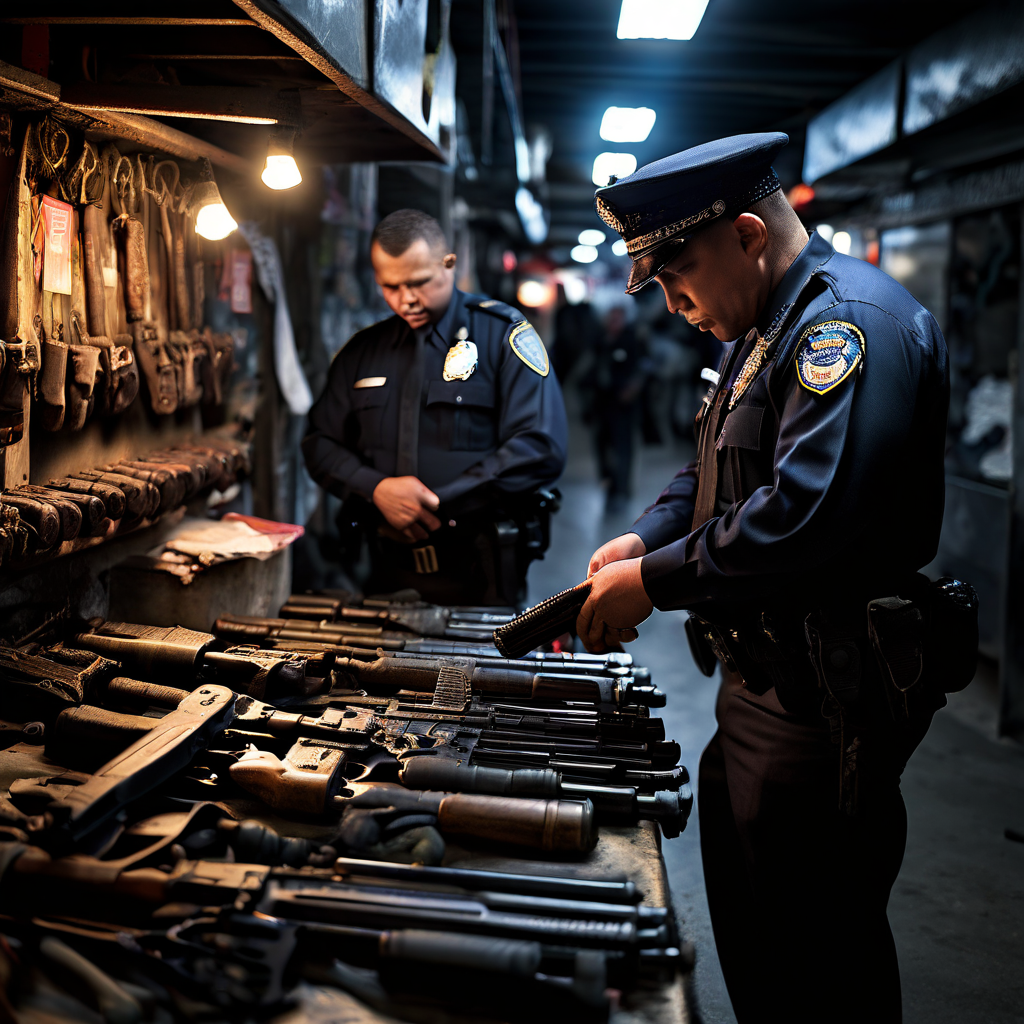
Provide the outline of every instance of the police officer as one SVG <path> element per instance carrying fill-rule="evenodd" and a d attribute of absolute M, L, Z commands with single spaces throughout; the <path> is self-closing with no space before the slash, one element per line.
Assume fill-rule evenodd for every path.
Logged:
<path fill-rule="evenodd" d="M 522 595 L 528 561 L 546 547 L 546 499 L 535 494 L 560 476 L 566 457 L 567 429 L 563 398 L 541 339 L 520 311 L 494 299 L 464 294 L 454 287 L 456 261 L 436 220 L 418 210 L 399 210 L 380 221 L 371 238 L 371 258 L 377 282 L 394 316 L 357 333 L 333 360 L 325 390 L 310 412 L 303 450 L 310 475 L 324 488 L 345 500 L 341 522 L 360 526 L 369 540 L 372 570 L 367 592 L 383 593 L 412 587 L 426 599 L 444 603 L 511 604 Z"/>
<path fill-rule="evenodd" d="M 907 821 L 898 782 L 904 765 L 944 698 L 942 673 L 921 671 L 935 660 L 921 622 L 933 589 L 917 572 L 936 552 L 943 507 L 943 456 L 948 390 L 945 344 L 933 317 L 898 284 L 867 263 L 836 253 L 822 236 L 808 235 L 785 199 L 771 164 L 788 137 L 771 133 L 720 139 L 654 163 L 596 193 L 597 212 L 622 236 L 633 259 L 628 292 L 657 279 L 672 311 L 728 345 L 699 417 L 698 459 L 682 470 L 628 533 L 600 547 L 591 558 L 592 592 L 577 621 L 579 634 L 592 652 L 631 638 L 653 608 L 691 610 L 689 627 L 700 661 L 723 663 L 716 733 L 701 758 L 698 795 L 704 873 L 720 961 L 739 1022 L 900 1021 L 899 971 L 885 907 L 903 857 Z"/>

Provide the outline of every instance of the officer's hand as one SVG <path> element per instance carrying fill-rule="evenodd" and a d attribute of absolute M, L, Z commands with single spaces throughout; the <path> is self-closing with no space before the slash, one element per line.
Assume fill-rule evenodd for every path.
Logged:
<path fill-rule="evenodd" d="M 615 560 L 594 574 L 590 594 L 577 619 L 577 634 L 591 653 L 603 653 L 615 644 L 629 642 L 637 638 L 639 632 L 634 628 L 652 613 L 653 605 L 644 588 L 641 575 L 641 557 L 636 557 L 623 560 Z"/>
<path fill-rule="evenodd" d="M 439 507 L 439 497 L 414 476 L 384 478 L 376 487 L 372 496 L 373 501 L 390 525 L 412 541 L 425 539 L 430 531 L 440 528 L 441 522 L 431 512 Z"/>
<path fill-rule="evenodd" d="M 608 542 L 594 552 L 590 560 L 588 571 L 588 577 L 593 575 L 609 563 L 621 560 L 636 558 L 646 554 L 646 548 L 642 539 L 636 533 L 627 533 Z"/>

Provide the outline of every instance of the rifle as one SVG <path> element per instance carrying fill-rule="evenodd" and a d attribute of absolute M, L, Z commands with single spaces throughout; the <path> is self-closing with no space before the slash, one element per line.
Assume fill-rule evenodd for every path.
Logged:
<path fill-rule="evenodd" d="M 252 746 L 259 751 L 230 765 L 230 777 L 276 809 L 315 814 L 326 813 L 330 797 L 345 787 L 352 806 L 377 806 L 369 791 L 384 792 L 371 776 L 383 772 L 415 789 L 561 800 L 591 800 L 601 820 L 621 821 L 658 820 L 666 837 L 676 837 L 684 827 L 693 803 L 685 768 L 676 768 L 679 745 L 665 742 L 662 720 L 613 715 L 569 715 L 555 711 L 514 716 L 520 709 L 471 705 L 468 714 L 402 707 L 397 701 L 333 706 L 318 717 L 290 713 L 244 696 L 236 698 L 232 717 L 218 741 L 219 748 Z M 123 746 L 152 730 L 160 720 L 84 706 L 61 713 L 52 731 L 48 754 L 58 760 L 71 749 Z M 120 677 L 108 684 L 108 698 L 167 703 L 185 693 Z M 505 769 L 501 764 L 535 764 L 540 757 L 553 767 Z M 401 805 L 403 791 L 393 786 L 388 791 Z M 620 735 L 601 736 L 603 722 Z M 289 743 L 283 762 L 276 756 Z"/>
<path fill-rule="evenodd" d="M 156 722 L 155 726 L 90 776 L 71 771 L 49 779 L 19 779 L 10 786 L 11 799 L 18 805 L 43 816 L 45 829 L 38 835 L 54 848 L 101 852 L 120 831 L 120 822 L 126 809 L 189 764 L 196 752 L 208 745 L 209 738 L 223 727 L 230 714 L 236 694 L 221 686 L 203 686 L 187 696 L 175 710 Z"/>
<path fill-rule="evenodd" d="M 665 695 L 646 681 L 637 682 L 633 676 L 609 678 L 597 674 L 554 672 L 535 672 L 533 665 L 506 660 L 436 656 L 428 657 L 402 653 L 389 656 L 382 653 L 373 660 L 365 660 L 365 652 L 353 649 L 350 656 L 337 656 L 334 662 L 334 672 L 350 678 L 361 686 L 374 686 L 435 693 L 442 678 L 454 684 L 456 679 L 474 692 L 516 699 L 541 699 L 588 702 L 621 707 L 630 705 L 665 706 Z"/>
<path fill-rule="evenodd" d="M 416 600 L 405 601 L 367 598 L 359 601 L 346 592 L 325 592 L 320 594 L 292 594 L 280 610 L 281 616 L 287 618 L 357 622 L 381 626 L 390 625 L 421 636 L 488 640 L 495 626 L 510 621 L 514 616 L 514 609 L 473 607 L 447 607 Z"/>
<path fill-rule="evenodd" d="M 152 869 L 144 855 L 108 863 L 89 859 L 51 860 L 40 849 L 6 844 L 0 850 L 0 890 L 15 912 L 26 910 L 32 926 L 73 904 L 78 917 L 91 902 L 108 925 L 65 930 L 67 941 L 95 943 L 105 932 L 122 937 L 109 947 L 108 963 L 188 992 L 196 991 L 195 974 L 183 969 L 205 957 L 205 1002 L 218 995 L 208 973 L 216 966 L 230 969 L 236 981 L 258 962 L 249 999 L 275 991 L 265 981 L 274 965 L 330 962 L 336 957 L 354 966 L 375 969 L 389 992 L 396 987 L 397 973 L 414 974 L 417 995 L 443 993 L 450 981 L 485 983 L 484 1003 L 493 1004 L 495 978 L 524 986 L 546 982 L 557 990 L 599 1007 L 606 985 L 628 988 L 642 978 L 677 971 L 681 955 L 674 945 L 674 921 L 668 908 L 637 906 L 631 883 L 571 878 L 520 876 L 463 869 L 427 869 L 340 859 L 326 871 L 277 869 L 261 864 L 180 859 L 171 871 Z M 192 904 L 208 908 L 200 919 L 186 920 L 166 932 L 131 929 L 132 924 L 149 924 L 149 909 L 162 905 L 170 910 Z M 195 833 L 219 838 L 247 828 L 225 820 L 220 827 Z M 527 1009 L 533 1016 L 546 1010 L 534 986 Z M 276 994 L 279 999 L 288 973 L 280 970 Z M 108 950 L 89 948 L 100 960 Z M 239 949 L 252 958 L 240 961 Z M 589 974 L 592 986 L 580 984 Z M 422 977 L 424 967 L 434 980 Z"/>
<path fill-rule="evenodd" d="M 319 652 L 300 654 L 283 651 L 277 652 L 250 647 L 234 647 L 222 652 L 210 650 L 217 639 L 214 635 L 178 627 L 162 627 L 106 621 L 94 631 L 77 635 L 72 639 L 75 644 L 120 662 L 124 671 L 154 679 L 207 678 L 258 697 L 271 693 L 307 695 L 325 687 L 332 657 Z"/>
<path fill-rule="evenodd" d="M 579 673 L 566 672 L 553 665 L 554 671 L 536 672 L 532 663 L 393 652 L 368 660 L 365 650 L 339 645 L 311 651 L 267 650 L 247 646 L 229 648 L 225 653 L 210 650 L 217 636 L 176 627 L 158 627 L 107 621 L 94 632 L 75 635 L 73 642 L 121 662 L 126 672 L 159 680 L 185 672 L 197 679 L 201 668 L 209 671 L 208 678 L 256 696 L 279 693 L 307 695 L 325 687 L 324 675 L 332 669 L 357 683 L 391 691 L 402 689 L 435 693 L 442 678 L 451 685 L 458 679 L 473 691 L 516 699 L 541 699 L 594 702 L 616 707 L 637 704 L 657 707 L 665 705 L 665 695 L 648 683 L 650 678 L 639 672 L 628 675 L 616 668 L 612 679 L 586 665 Z"/>
<path fill-rule="evenodd" d="M 341 646 L 430 655 L 441 655 L 489 658 L 506 657 L 491 643 L 481 643 L 481 637 L 475 641 L 419 637 L 380 626 L 358 623 L 339 623 L 296 618 L 271 618 L 225 614 L 214 622 L 213 631 L 222 640 L 238 643 L 258 643 L 265 647 L 295 651 L 326 650 Z M 624 652 L 610 652 L 599 654 L 530 650 L 519 655 L 518 660 L 534 660 L 543 662 L 546 669 L 556 665 L 575 666 L 576 670 L 586 671 L 582 666 L 600 666 L 608 669 L 632 666 L 632 656 Z"/>

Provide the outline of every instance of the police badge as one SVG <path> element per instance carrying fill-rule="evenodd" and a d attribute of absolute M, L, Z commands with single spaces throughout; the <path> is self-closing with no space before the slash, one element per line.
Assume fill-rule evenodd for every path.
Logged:
<path fill-rule="evenodd" d="M 456 334 L 457 340 L 449 350 L 446 356 L 443 372 L 444 381 L 466 380 L 472 375 L 478 364 L 478 350 L 476 344 L 467 339 L 467 331 L 463 326 Z"/>

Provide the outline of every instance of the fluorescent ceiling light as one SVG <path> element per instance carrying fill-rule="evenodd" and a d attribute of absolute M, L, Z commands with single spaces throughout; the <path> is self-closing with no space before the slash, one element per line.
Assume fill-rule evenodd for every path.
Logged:
<path fill-rule="evenodd" d="M 621 178 L 633 173 L 638 165 L 634 154 L 605 152 L 598 155 L 594 162 L 592 176 L 592 180 L 594 184 L 602 187 L 608 185 L 610 177 Z"/>
<path fill-rule="evenodd" d="M 693 37 L 703 17 L 709 0 L 622 0 L 616 37 L 623 39 L 661 39 L 688 40 Z"/>
<path fill-rule="evenodd" d="M 623 256 L 627 255 L 627 249 L 626 242 L 620 238 L 614 242 L 611 248 L 612 253 L 617 256 Z"/>
<path fill-rule="evenodd" d="M 656 119 L 656 113 L 653 109 L 645 107 L 633 108 L 611 106 L 605 110 L 600 127 L 600 137 L 607 141 L 619 143 L 642 142 L 648 138 Z"/>
<path fill-rule="evenodd" d="M 581 244 L 573 247 L 570 253 L 570 257 L 576 262 L 586 264 L 590 263 L 596 260 L 598 256 L 598 250 L 593 246 Z"/>
<path fill-rule="evenodd" d="M 578 238 L 579 244 L 590 246 L 597 246 L 605 242 L 606 236 L 604 232 L 598 229 L 585 229 L 579 234 Z"/>

